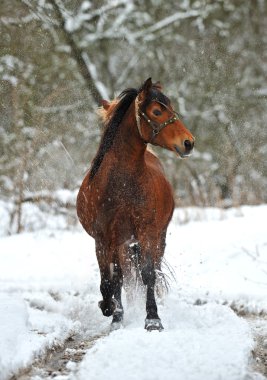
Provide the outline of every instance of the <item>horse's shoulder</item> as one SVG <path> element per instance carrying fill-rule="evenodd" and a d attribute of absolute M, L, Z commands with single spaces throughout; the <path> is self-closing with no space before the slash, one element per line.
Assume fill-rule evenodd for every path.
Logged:
<path fill-rule="evenodd" d="M 147 150 L 145 153 L 145 161 L 148 168 L 153 169 L 160 172 L 160 173 L 164 174 L 164 169 L 162 164 L 158 157 L 152 152 Z"/>
<path fill-rule="evenodd" d="M 147 170 L 150 174 L 150 176 L 146 178 L 148 179 L 150 177 L 152 182 L 154 186 L 158 187 L 160 191 L 165 191 L 169 194 L 172 194 L 172 188 L 169 182 L 166 177 L 164 169 L 162 164 L 158 157 L 148 151 L 147 150 L 145 157 L 146 166 Z M 147 181 L 149 187 L 151 185 L 148 180 Z"/>

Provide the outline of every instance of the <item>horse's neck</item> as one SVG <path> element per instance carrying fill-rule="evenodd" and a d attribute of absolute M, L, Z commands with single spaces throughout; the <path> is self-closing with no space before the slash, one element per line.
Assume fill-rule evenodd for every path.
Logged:
<path fill-rule="evenodd" d="M 144 164 L 144 157 L 146 149 L 146 145 L 142 139 L 140 135 L 137 127 L 135 115 L 134 110 L 130 109 L 126 114 L 121 124 L 116 136 L 112 147 L 113 153 L 118 159 L 118 161 L 123 165 L 129 164 L 132 168 L 136 165 L 140 165 Z"/>

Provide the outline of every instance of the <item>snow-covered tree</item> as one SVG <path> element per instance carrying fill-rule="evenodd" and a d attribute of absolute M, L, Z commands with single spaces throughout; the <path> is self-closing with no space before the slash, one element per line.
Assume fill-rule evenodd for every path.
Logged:
<path fill-rule="evenodd" d="M 71 0 L 17 0 L 11 1 L 3 0 L 1 4 L 0 27 L 1 36 L 0 79 L 1 109 L 0 172 L 1 196 L 8 196 L 18 190 L 17 183 L 23 182 L 23 192 L 64 187 L 75 189 L 96 151 L 101 130 L 95 111 L 102 98 L 112 98 L 126 87 L 139 85 L 149 76 L 162 82 L 164 89 L 182 115 L 187 126 L 196 137 L 196 151 L 191 159 L 181 163 L 167 152 L 159 151 L 164 158 L 166 169 L 181 202 L 208 205 L 220 202 L 241 203 L 254 203 L 266 201 L 266 167 L 263 162 L 266 151 L 266 101 L 267 91 L 266 40 L 267 6 L 262 0 L 231 0 L 205 1 L 189 0 L 164 2 L 157 0 L 138 1 L 130 0 L 75 1 Z"/>

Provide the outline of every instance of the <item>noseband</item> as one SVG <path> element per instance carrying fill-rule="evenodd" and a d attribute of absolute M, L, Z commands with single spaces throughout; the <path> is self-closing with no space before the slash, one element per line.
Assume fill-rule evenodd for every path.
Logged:
<path fill-rule="evenodd" d="M 137 124 L 140 136 L 141 136 L 145 143 L 151 143 L 154 139 L 161 131 L 163 129 L 168 125 L 174 122 L 179 119 L 178 113 L 175 111 L 171 111 L 174 115 L 166 121 L 162 123 L 159 123 L 150 119 L 144 112 L 140 112 L 138 106 L 138 101 L 136 101 L 136 116 Z M 141 130 L 140 119 L 139 114 L 143 117 L 150 126 L 152 129 L 152 135 L 149 141 L 145 141 L 142 135 Z M 169 108 L 168 106 L 156 99 L 152 100 L 162 105 L 167 109 L 170 110 Z"/>

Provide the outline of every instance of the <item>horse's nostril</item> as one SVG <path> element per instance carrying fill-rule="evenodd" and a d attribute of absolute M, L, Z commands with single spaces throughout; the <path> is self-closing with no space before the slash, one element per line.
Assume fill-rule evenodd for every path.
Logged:
<path fill-rule="evenodd" d="M 186 149 L 187 151 L 188 149 L 188 151 L 193 149 L 194 143 L 194 142 L 189 141 L 191 140 L 186 140 L 184 141 L 184 145 Z"/>

